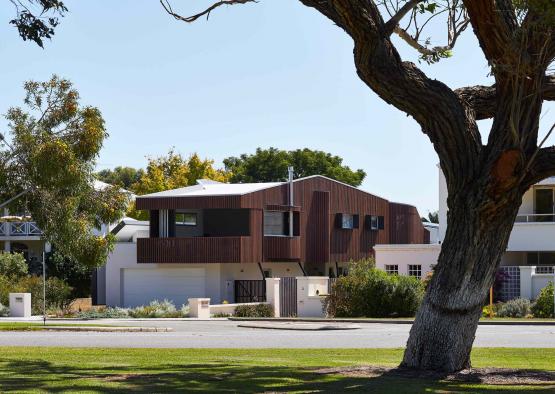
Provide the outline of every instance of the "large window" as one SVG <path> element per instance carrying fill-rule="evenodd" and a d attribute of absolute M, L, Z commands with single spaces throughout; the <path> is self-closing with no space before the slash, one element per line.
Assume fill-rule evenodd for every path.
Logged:
<path fill-rule="evenodd" d="M 421 278 L 422 274 L 422 266 L 420 265 L 408 265 L 408 274 L 409 276 L 413 276 L 419 279 Z"/>
<path fill-rule="evenodd" d="M 196 226 L 197 224 L 197 214 L 195 213 L 176 213 L 175 217 L 175 221 L 176 225 L 192 226 Z"/>
<path fill-rule="evenodd" d="M 393 274 L 397 275 L 399 272 L 398 265 L 385 265 L 385 269 L 386 273 L 391 274 Z"/>
<path fill-rule="evenodd" d="M 283 236 L 288 235 L 288 231 L 287 224 L 285 216 L 286 212 L 276 211 L 264 211 L 264 235 L 277 236 Z"/>
<path fill-rule="evenodd" d="M 341 229 L 355 229 L 359 228 L 359 215 L 353 214 L 341 213 L 337 213 L 336 216 L 336 223 L 335 227 Z"/>

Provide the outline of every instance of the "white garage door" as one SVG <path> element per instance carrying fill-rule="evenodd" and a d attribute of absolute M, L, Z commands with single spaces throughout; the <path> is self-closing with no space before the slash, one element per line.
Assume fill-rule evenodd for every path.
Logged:
<path fill-rule="evenodd" d="M 149 304 L 152 300 L 162 300 L 167 299 L 173 302 L 178 308 L 187 303 L 188 298 L 192 298 L 205 297 L 205 268 L 167 268 L 145 269 L 134 269 L 124 269 L 122 277 L 122 287 L 123 303 L 124 307 L 132 307 Z"/>

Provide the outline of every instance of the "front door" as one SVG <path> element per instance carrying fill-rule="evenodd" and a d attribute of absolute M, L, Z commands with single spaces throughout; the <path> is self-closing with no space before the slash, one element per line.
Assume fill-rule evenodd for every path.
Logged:
<path fill-rule="evenodd" d="M 553 189 L 547 188 L 536 189 L 535 196 L 535 211 L 538 216 L 536 217 L 537 221 L 546 222 L 553 222 L 554 218 Z"/>

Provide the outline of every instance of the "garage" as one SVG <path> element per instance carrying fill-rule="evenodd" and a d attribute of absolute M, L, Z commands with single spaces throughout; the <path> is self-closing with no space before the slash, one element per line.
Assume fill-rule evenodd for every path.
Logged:
<path fill-rule="evenodd" d="M 174 303 L 178 309 L 187 302 L 188 298 L 206 297 L 205 283 L 206 273 L 204 268 L 158 268 L 152 269 L 134 268 L 122 269 L 122 303 L 124 307 L 132 307 L 149 304 L 152 300 L 162 300 L 167 299 Z"/>

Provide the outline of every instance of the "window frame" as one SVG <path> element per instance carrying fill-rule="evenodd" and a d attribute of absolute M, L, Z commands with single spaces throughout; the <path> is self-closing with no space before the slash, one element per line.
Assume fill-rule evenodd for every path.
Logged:
<path fill-rule="evenodd" d="M 407 268 L 407 274 L 410 276 L 416 277 L 417 279 L 421 279 L 422 277 L 422 265 L 420 264 L 409 264 Z"/>
<path fill-rule="evenodd" d="M 399 275 L 399 265 L 397 264 L 386 264 L 384 267 L 385 272 L 390 275 Z"/>
<path fill-rule="evenodd" d="M 175 225 L 178 226 L 194 227 L 198 226 L 198 213 L 196 212 L 175 212 Z M 194 223 L 192 222 L 187 222 L 184 218 L 188 215 L 194 216 Z M 183 221 L 179 221 L 178 218 L 179 214 L 183 216 Z"/>
<path fill-rule="evenodd" d="M 286 225 L 285 214 L 288 213 L 284 211 L 270 210 L 264 210 L 263 215 L 263 236 L 270 237 L 288 237 L 288 230 L 285 225 Z M 266 228 L 267 222 L 266 218 L 267 214 L 280 214 L 282 223 L 281 224 L 281 234 L 271 234 L 266 232 Z"/>

